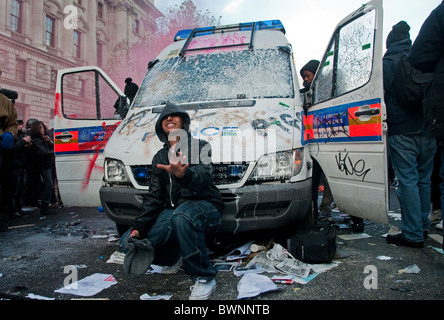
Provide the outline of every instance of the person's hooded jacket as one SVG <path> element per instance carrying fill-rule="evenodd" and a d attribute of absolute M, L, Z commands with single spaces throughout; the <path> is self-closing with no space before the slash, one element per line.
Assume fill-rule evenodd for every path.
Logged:
<path fill-rule="evenodd" d="M 394 80 L 392 70 L 393 62 L 401 56 L 402 52 L 409 52 L 412 45 L 409 33 L 410 28 L 406 22 L 402 21 L 395 25 L 387 38 L 387 50 L 383 58 L 383 79 L 385 95 L 385 101 L 387 108 L 387 113 L 388 135 L 407 134 L 418 134 L 420 133 L 424 123 L 424 118 L 420 109 L 416 110 L 408 109 L 400 104 L 391 89 L 391 85 Z"/>
<path fill-rule="evenodd" d="M 163 148 L 157 152 L 153 158 L 149 191 L 145 194 L 142 206 L 140 210 L 140 214 L 135 220 L 133 224 L 133 228 L 139 231 L 140 235 L 145 235 L 150 229 L 161 212 L 166 208 L 174 208 L 188 200 L 206 200 L 214 205 L 219 212 L 222 213 L 224 206 L 220 193 L 213 181 L 211 164 L 206 164 L 202 162 L 202 155 L 207 155 L 211 158 L 211 150 L 210 145 L 207 141 L 194 139 L 189 132 L 190 118 L 187 112 L 180 106 L 168 103 L 160 115 L 155 125 L 156 133 L 160 141 L 164 143 Z M 187 155 L 187 159 L 190 164 L 185 173 L 184 177 L 180 179 L 169 173 L 161 169 L 157 168 L 157 164 L 169 165 L 169 155 L 170 145 L 167 134 L 162 130 L 162 121 L 170 115 L 180 115 L 183 121 L 184 129 L 187 139 L 182 138 L 183 141 L 179 141 L 175 146 L 181 151 Z M 195 163 L 198 155 L 198 163 Z"/>
<path fill-rule="evenodd" d="M 434 73 L 432 82 L 426 93 L 423 103 L 423 110 L 425 118 L 424 134 L 439 139 L 444 139 L 444 44 L 444 1 L 437 8 L 433 10 L 422 26 L 420 31 L 409 53 L 408 60 L 413 67 L 423 72 Z"/>

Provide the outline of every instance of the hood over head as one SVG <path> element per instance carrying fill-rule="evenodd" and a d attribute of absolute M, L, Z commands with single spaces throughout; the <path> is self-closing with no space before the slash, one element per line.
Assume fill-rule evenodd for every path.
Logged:
<path fill-rule="evenodd" d="M 386 41 L 386 48 L 388 48 L 393 44 L 399 41 L 407 39 L 410 39 L 410 35 L 409 30 L 410 32 L 410 26 L 404 21 L 400 21 L 392 27 L 392 29 L 388 35 Z"/>
<path fill-rule="evenodd" d="M 160 115 L 157 121 L 155 126 L 156 134 L 161 142 L 166 143 L 168 142 L 168 138 L 167 134 L 163 131 L 162 126 L 162 121 L 167 117 L 171 115 L 178 115 L 183 119 L 184 130 L 188 132 L 191 120 L 188 114 L 181 106 L 171 103 L 167 103 Z"/>

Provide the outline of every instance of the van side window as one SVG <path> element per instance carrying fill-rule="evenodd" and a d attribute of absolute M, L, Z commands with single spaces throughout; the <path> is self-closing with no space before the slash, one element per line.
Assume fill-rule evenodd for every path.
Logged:
<path fill-rule="evenodd" d="M 100 74 L 95 71 L 88 71 L 80 73 L 69 73 L 62 76 L 62 111 L 65 118 L 72 119 L 94 119 L 98 120 L 105 119 L 114 119 L 115 108 L 114 106 L 119 96 L 110 86 L 104 78 Z"/>
<path fill-rule="evenodd" d="M 374 46 L 375 24 L 375 9 L 360 16 L 347 24 L 342 26 L 336 31 L 313 84 L 314 104 L 318 103 L 346 93 L 354 90 L 366 84 L 370 79 L 372 68 Z"/>

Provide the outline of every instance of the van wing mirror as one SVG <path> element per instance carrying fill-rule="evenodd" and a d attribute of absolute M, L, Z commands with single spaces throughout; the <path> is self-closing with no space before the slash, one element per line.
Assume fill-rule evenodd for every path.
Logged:
<path fill-rule="evenodd" d="M 123 95 L 124 96 L 119 96 L 114 106 L 115 110 L 116 108 L 115 114 L 119 115 L 122 119 L 124 119 L 129 109 L 129 105 L 130 105 L 127 97 Z"/>
<path fill-rule="evenodd" d="M 304 93 L 304 100 L 303 105 L 304 109 L 306 109 L 310 108 L 313 104 L 313 90 L 311 89 Z"/>

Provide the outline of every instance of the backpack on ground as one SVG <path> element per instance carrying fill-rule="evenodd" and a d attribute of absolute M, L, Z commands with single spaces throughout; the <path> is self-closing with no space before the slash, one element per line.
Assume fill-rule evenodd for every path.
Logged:
<path fill-rule="evenodd" d="M 294 233 L 287 241 L 287 250 L 297 259 L 303 262 L 310 263 L 328 263 L 332 261 L 336 252 L 336 237 L 337 233 L 336 229 L 329 224 L 307 224 L 298 228 Z"/>
<path fill-rule="evenodd" d="M 391 84 L 391 89 L 400 105 L 409 109 L 418 109 L 422 108 L 422 101 L 425 95 L 426 90 L 432 79 L 434 73 L 424 73 L 411 66 L 407 59 L 409 52 L 403 51 L 399 57 L 394 59 L 392 68 L 393 80 Z"/>

